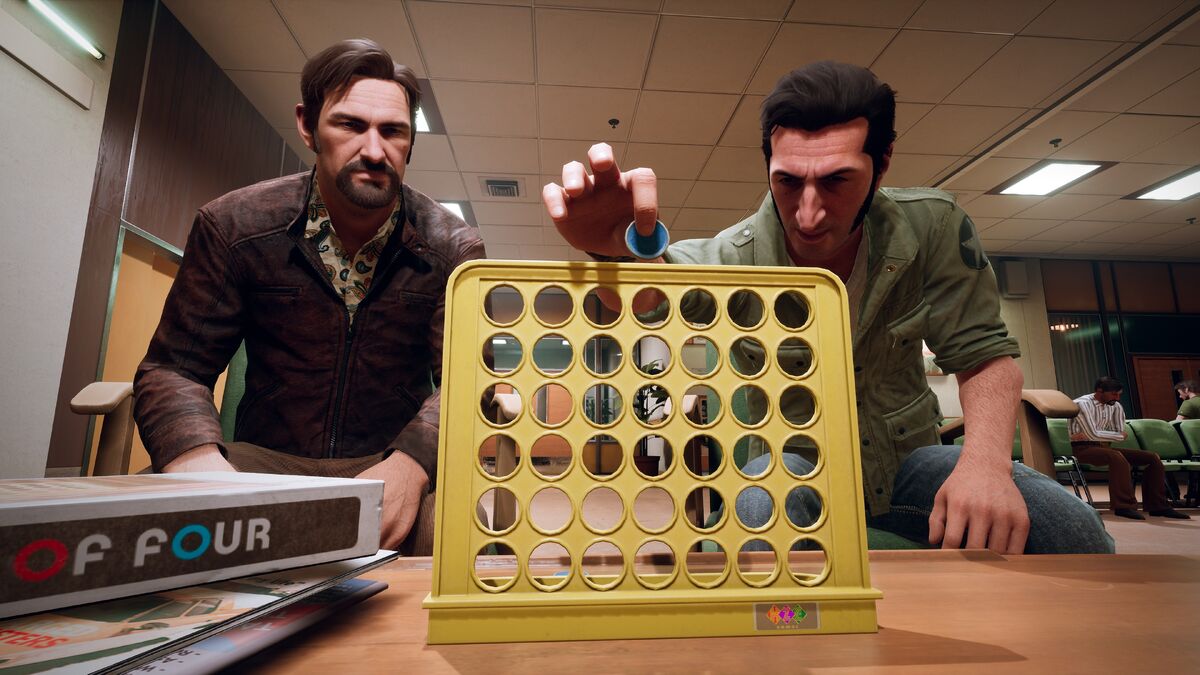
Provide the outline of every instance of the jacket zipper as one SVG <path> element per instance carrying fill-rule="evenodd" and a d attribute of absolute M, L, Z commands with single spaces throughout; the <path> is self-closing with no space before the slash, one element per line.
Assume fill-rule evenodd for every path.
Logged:
<path fill-rule="evenodd" d="M 341 409 L 346 385 L 348 366 L 353 346 L 354 332 L 354 323 L 343 301 L 343 311 L 348 321 L 349 325 L 346 335 L 346 342 L 338 372 L 337 385 L 337 391 L 334 402 L 334 414 L 331 426 L 330 440 L 326 455 L 327 458 L 334 458 L 336 454 L 336 449 L 341 419 Z"/>

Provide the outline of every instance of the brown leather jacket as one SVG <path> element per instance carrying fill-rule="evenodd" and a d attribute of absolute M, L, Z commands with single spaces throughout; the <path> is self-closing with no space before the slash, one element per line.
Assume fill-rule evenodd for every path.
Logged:
<path fill-rule="evenodd" d="M 326 278 L 316 248 L 303 237 L 311 176 L 309 172 L 258 183 L 228 194 L 199 209 L 189 236 L 182 265 L 167 298 L 160 323 L 135 378 L 135 420 L 157 471 L 186 451 L 207 443 L 222 444 L 222 433 L 212 394 L 214 383 L 244 339 L 248 357 L 244 395 L 238 407 L 235 439 L 304 457 L 358 457 L 393 448 L 411 455 L 435 480 L 440 399 L 432 384 L 441 378 L 445 292 L 449 275 L 459 263 L 486 255 L 478 233 L 429 198 L 404 185 L 406 221 L 389 239 L 371 287 L 351 324 L 343 301 Z"/>

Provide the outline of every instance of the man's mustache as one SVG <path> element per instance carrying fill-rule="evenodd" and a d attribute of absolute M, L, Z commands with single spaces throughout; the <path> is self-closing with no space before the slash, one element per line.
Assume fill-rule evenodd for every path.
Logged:
<path fill-rule="evenodd" d="M 375 163 L 367 162 L 361 159 L 355 159 L 344 166 L 342 170 L 343 174 L 348 174 L 357 171 L 385 172 L 395 182 L 399 182 L 399 176 L 395 169 L 387 162 L 381 162 Z"/>

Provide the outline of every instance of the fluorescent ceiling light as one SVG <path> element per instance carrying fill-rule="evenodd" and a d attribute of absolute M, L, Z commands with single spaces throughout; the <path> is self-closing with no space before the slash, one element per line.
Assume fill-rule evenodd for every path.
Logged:
<path fill-rule="evenodd" d="M 999 194 L 1012 195 L 1024 195 L 1043 196 L 1055 191 L 1103 167 L 1101 163 L 1063 163 L 1053 162 L 1046 165 L 1013 184 L 1001 190 Z"/>
<path fill-rule="evenodd" d="M 456 215 L 461 219 L 465 219 L 463 210 L 460 204 L 456 202 L 438 202 L 444 207 Z"/>
<path fill-rule="evenodd" d="M 1186 199 L 1200 192 L 1200 170 L 1195 170 L 1170 182 L 1138 196 L 1137 199 L 1165 200 L 1181 200 Z"/>
<path fill-rule="evenodd" d="M 507 343 L 506 338 L 500 337 L 493 337 L 492 340 L 493 345 L 506 345 Z"/>
<path fill-rule="evenodd" d="M 29 0 L 30 4 L 56 27 L 80 47 L 99 60 L 103 59 L 104 55 L 74 27 L 69 24 L 66 20 L 42 0 Z"/>
<path fill-rule="evenodd" d="M 416 131 L 422 133 L 429 133 L 431 130 L 428 121 L 422 108 L 418 107 L 416 114 Z"/>

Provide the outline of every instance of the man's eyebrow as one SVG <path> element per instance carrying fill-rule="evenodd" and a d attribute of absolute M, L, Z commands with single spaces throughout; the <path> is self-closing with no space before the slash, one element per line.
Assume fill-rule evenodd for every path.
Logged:
<path fill-rule="evenodd" d="M 337 121 L 348 121 L 365 122 L 365 120 L 360 116 L 345 112 L 330 112 L 329 119 Z M 407 130 L 411 125 L 408 119 L 400 119 L 382 122 L 380 126 L 390 126 L 402 128 Z"/>
<path fill-rule="evenodd" d="M 859 172 L 861 168 L 850 166 L 843 166 L 835 169 L 827 173 L 818 176 L 818 179 L 826 179 L 842 175 L 842 174 Z M 771 176 L 783 176 L 797 178 L 802 177 L 782 169 L 777 169 L 771 172 Z"/>

